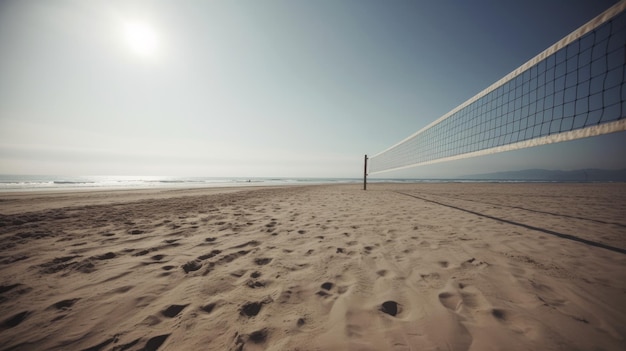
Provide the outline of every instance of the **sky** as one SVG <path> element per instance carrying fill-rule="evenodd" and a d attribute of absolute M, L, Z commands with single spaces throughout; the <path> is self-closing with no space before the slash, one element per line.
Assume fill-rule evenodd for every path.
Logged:
<path fill-rule="evenodd" d="M 375 154 L 400 141 L 456 107 L 618 1 L 598 0 L 455 0 L 427 1 L 394 0 L 140 1 L 0 1 L 0 174 L 93 175 L 166 175 L 235 177 L 362 177 L 364 154 Z M 613 169 L 626 168 L 626 133 L 616 134 L 381 174 L 385 177 L 451 177 L 468 174 L 535 168 L 560 169 L 600 168 Z"/>

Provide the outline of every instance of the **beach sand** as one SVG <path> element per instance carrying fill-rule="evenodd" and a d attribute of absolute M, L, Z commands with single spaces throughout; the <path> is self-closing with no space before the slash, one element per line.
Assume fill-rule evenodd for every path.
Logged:
<path fill-rule="evenodd" d="M 65 192 L 0 194 L 0 350 L 622 350 L 626 349 L 626 184 L 528 184 L 443 183 L 439 184 L 371 184 L 365 192 L 360 185 L 335 185 L 220 189 Z"/>

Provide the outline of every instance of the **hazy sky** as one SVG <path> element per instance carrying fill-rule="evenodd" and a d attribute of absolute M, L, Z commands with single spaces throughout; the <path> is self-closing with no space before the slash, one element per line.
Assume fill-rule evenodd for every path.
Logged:
<path fill-rule="evenodd" d="M 0 174 L 140 175 L 360 177 L 364 153 L 375 154 L 410 135 L 485 88 L 612 5 L 609 0 L 500 0 L 412 1 L 324 0 L 316 1 L 0 1 Z M 441 176 L 529 168 L 569 169 L 590 167 L 626 168 L 626 133 L 413 169 L 385 176 Z"/>

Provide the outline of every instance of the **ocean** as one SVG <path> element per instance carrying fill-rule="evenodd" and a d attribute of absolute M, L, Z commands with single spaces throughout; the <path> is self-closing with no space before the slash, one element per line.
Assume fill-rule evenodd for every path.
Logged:
<path fill-rule="evenodd" d="M 220 187 L 259 186 L 311 184 L 354 183 L 362 182 L 362 179 L 352 178 L 270 178 L 214 177 L 149 176 L 54 176 L 32 175 L 0 175 L 0 192 L 25 191 L 91 189 L 136 189 L 161 188 Z"/>
<path fill-rule="evenodd" d="M 274 186 L 281 185 L 343 184 L 362 184 L 363 178 L 316 178 L 262 177 L 249 178 L 239 177 L 192 177 L 170 176 L 54 176 L 32 175 L 0 175 L 0 192 L 63 190 L 89 190 L 171 188 L 216 187 Z M 467 179 L 408 179 L 386 178 L 368 178 L 368 184 L 375 183 L 421 183 L 444 182 L 470 182 L 474 183 L 491 182 L 503 183 L 520 182 L 546 182 L 544 181 L 523 180 Z"/>

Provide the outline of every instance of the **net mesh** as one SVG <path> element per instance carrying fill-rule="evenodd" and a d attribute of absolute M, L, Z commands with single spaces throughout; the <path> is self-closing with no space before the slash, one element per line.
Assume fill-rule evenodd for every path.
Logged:
<path fill-rule="evenodd" d="M 386 150 L 370 158 L 369 174 L 462 158 L 602 134 L 626 130 L 624 116 L 626 112 L 626 19 L 625 2 L 621 2 L 571 34 L 474 97 L 415 134 Z"/>

